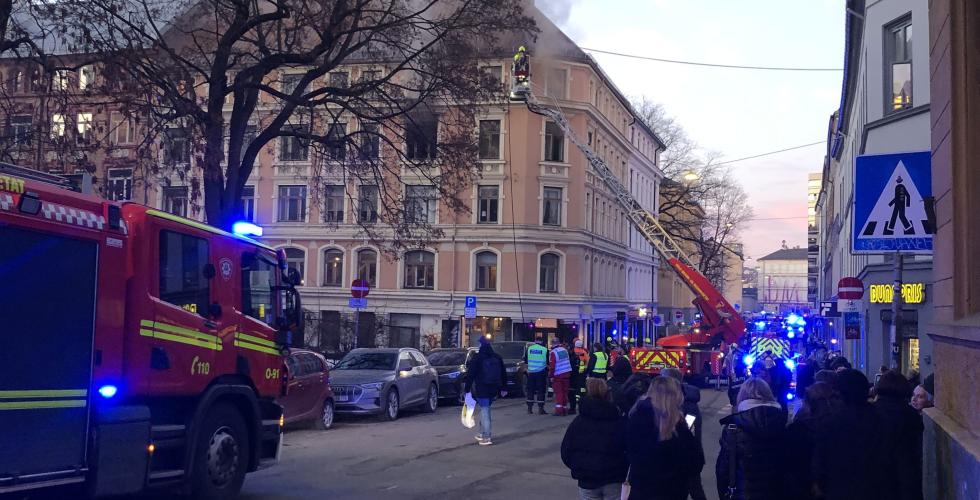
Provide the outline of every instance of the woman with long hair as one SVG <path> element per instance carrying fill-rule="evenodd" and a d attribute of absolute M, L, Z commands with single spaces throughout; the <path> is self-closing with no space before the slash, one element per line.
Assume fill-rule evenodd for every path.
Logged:
<path fill-rule="evenodd" d="M 722 427 L 721 448 L 716 465 L 716 475 L 719 497 L 726 500 L 777 500 L 789 498 L 786 494 L 785 478 L 787 470 L 787 461 L 785 456 L 787 415 L 775 398 L 768 384 L 761 378 L 753 376 L 743 382 L 737 398 L 735 413 L 721 420 Z"/>
<path fill-rule="evenodd" d="M 629 463 L 630 500 L 683 500 L 687 498 L 690 479 L 701 472 L 704 464 L 704 457 L 700 447 L 683 416 L 682 407 L 684 398 L 681 385 L 677 380 L 667 377 L 656 377 L 651 380 L 647 394 L 638 400 L 630 413 L 627 430 L 630 438 L 627 444 L 627 455 Z"/>

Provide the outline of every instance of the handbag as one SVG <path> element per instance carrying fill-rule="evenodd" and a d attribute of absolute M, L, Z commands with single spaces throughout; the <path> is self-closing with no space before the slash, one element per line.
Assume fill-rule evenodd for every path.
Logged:
<path fill-rule="evenodd" d="M 736 480 L 737 476 L 737 443 L 736 434 L 739 428 L 734 424 L 728 424 L 727 429 L 729 431 L 726 438 L 726 443 L 729 449 L 728 478 L 728 487 L 724 494 L 723 500 L 734 500 L 739 497 L 738 493 Z"/>
<path fill-rule="evenodd" d="M 621 488 L 621 492 L 620 499 L 623 500 L 628 500 L 631 492 L 631 485 L 629 479 L 631 468 L 628 468 L 627 477 L 623 483 Z"/>

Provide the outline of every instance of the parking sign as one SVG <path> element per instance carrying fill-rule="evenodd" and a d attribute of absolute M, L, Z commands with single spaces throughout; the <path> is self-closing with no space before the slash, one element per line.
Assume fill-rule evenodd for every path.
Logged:
<path fill-rule="evenodd" d="M 464 306 L 464 318 L 471 319 L 476 317 L 477 305 L 477 296 L 466 296 Z"/>

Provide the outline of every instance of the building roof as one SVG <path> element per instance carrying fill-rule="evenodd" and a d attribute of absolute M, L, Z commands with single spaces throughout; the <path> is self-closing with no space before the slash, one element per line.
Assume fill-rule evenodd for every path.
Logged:
<path fill-rule="evenodd" d="M 806 260 L 808 256 L 806 248 L 793 248 L 785 249 L 783 248 L 756 260 L 760 261 L 765 260 Z"/>

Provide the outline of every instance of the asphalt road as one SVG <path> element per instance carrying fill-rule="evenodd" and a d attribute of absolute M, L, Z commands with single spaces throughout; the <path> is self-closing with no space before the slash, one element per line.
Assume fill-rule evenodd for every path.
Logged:
<path fill-rule="evenodd" d="M 459 407 L 442 407 L 434 415 L 406 411 L 396 422 L 378 422 L 373 419 L 355 418 L 339 420 L 330 431 L 290 430 L 286 435 L 282 461 L 276 466 L 247 476 L 242 495 L 243 500 L 318 499 L 463 499 L 467 500 L 513 498 L 578 499 L 577 485 L 560 459 L 559 450 L 564 431 L 573 417 L 528 415 L 522 401 L 510 399 L 496 402 L 493 409 L 493 446 L 479 447 L 474 438 L 475 430 L 465 429 L 459 422 Z M 714 462 L 717 456 L 720 430 L 717 420 L 729 412 L 725 393 L 706 388 L 702 393 L 702 410 L 705 416 L 704 443 L 707 461 L 702 477 L 709 498 L 715 499 Z"/>

